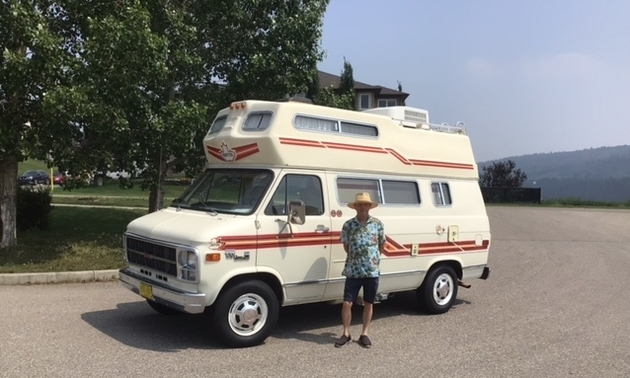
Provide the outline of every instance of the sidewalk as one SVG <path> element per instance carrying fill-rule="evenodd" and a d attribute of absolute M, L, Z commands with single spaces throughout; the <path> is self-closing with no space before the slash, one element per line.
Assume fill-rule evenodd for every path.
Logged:
<path fill-rule="evenodd" d="M 64 272 L 23 273 L 12 273 L 0 274 L 0 285 L 12 285 L 35 284 L 60 283 L 81 282 L 111 281 L 118 279 L 118 269 L 114 270 L 107 270 Z"/>

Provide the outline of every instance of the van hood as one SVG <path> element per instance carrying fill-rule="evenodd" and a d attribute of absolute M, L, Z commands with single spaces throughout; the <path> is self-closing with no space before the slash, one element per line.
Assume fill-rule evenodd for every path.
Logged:
<path fill-rule="evenodd" d="M 127 232 L 151 239 L 192 246 L 207 243 L 214 237 L 226 235 L 255 233 L 254 217 L 250 216 L 245 217 L 226 214 L 211 215 L 205 212 L 184 209 L 178 210 L 172 206 L 165 209 L 145 215 L 134 220 L 127 226 Z"/>

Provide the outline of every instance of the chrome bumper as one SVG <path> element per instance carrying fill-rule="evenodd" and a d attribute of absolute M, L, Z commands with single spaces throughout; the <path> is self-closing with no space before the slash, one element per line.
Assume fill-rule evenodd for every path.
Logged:
<path fill-rule="evenodd" d="M 178 289 L 168 288 L 164 285 L 158 282 L 150 281 L 143 277 L 131 271 L 127 268 L 124 268 L 119 271 L 119 281 L 124 287 L 140 295 L 140 288 L 141 284 L 150 286 L 151 290 L 152 298 L 146 298 L 152 300 L 158 303 L 186 313 L 195 314 L 202 313 L 205 309 L 205 294 L 192 293 L 176 290 Z"/>

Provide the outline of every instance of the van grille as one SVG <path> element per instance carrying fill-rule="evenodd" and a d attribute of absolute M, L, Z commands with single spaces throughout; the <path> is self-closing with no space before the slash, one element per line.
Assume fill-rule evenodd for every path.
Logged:
<path fill-rule="evenodd" d="M 172 247 L 152 243 L 142 240 L 136 239 L 132 237 L 126 237 L 126 250 L 127 260 L 131 263 L 142 266 L 174 276 L 177 276 L 177 258 L 176 249 Z"/>

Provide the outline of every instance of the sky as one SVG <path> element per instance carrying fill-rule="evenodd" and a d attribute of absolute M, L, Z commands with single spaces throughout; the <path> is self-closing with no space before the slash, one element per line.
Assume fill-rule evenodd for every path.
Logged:
<path fill-rule="evenodd" d="M 454 124 L 464 122 L 478 162 L 537 153 L 558 152 L 630 144 L 630 0 L 529 0 L 525 1 L 455 0 L 444 1 L 412 0 L 330 0 L 323 22 L 322 48 L 326 56 L 319 66 L 319 70 L 338 75 L 342 72 L 344 57 L 352 65 L 354 80 L 395 89 L 399 80 L 409 96 L 406 105 L 429 110 L 430 122 Z"/>

